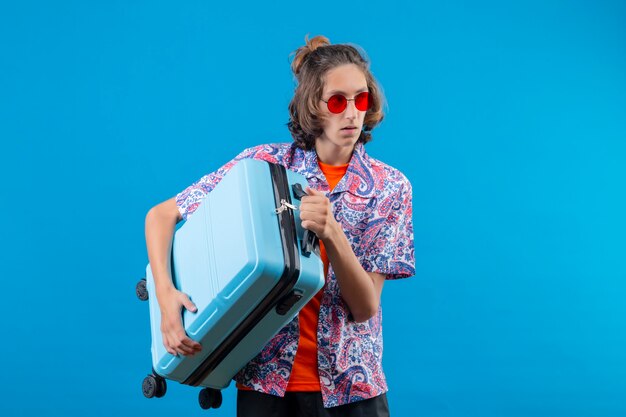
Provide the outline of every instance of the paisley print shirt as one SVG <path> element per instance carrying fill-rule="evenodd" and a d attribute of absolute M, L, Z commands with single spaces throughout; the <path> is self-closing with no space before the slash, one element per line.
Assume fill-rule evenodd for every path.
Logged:
<path fill-rule="evenodd" d="M 318 165 L 316 150 L 303 151 L 293 143 L 276 143 L 256 146 L 245 150 L 215 172 L 206 175 L 175 196 L 178 209 L 185 221 L 195 211 L 205 195 L 211 191 L 237 162 L 244 158 L 252 158 L 282 165 L 305 176 L 311 187 L 326 193 L 331 202 L 336 220 L 340 223 L 355 254 L 365 271 L 385 274 L 388 280 L 412 276 L 415 272 L 412 215 L 412 190 L 410 182 L 401 172 L 369 156 L 362 143 L 357 143 L 345 175 L 330 193 L 328 184 Z M 330 264 L 321 301 L 317 331 L 318 341 L 318 368 L 324 407 L 332 407 L 374 397 L 388 391 L 382 367 L 383 342 L 382 337 L 382 308 L 368 321 L 359 324 L 351 318 L 348 306 L 342 299 L 332 266 Z M 285 395 L 299 339 L 298 316 L 282 328 L 257 356 L 248 363 L 234 378 L 239 383 L 254 390 L 278 396 Z"/>

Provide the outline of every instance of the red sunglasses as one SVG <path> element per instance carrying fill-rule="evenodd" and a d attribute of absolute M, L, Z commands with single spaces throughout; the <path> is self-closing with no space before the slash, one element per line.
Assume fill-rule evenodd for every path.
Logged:
<path fill-rule="evenodd" d="M 358 94 L 352 99 L 347 99 L 344 95 L 340 94 L 336 94 L 330 97 L 327 101 L 322 99 L 326 103 L 328 108 L 330 112 L 337 114 L 343 112 L 347 107 L 347 102 L 353 100 L 354 100 L 356 108 L 361 111 L 365 111 L 369 109 L 371 105 L 371 101 L 370 99 L 369 92 L 365 91 Z"/>

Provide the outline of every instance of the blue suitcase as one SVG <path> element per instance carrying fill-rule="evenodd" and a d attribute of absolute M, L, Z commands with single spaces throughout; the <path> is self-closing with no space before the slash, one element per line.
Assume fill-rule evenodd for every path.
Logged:
<path fill-rule="evenodd" d="M 236 164 L 174 234 L 172 246 L 172 279 L 177 289 L 188 295 L 198 308 L 196 314 L 183 309 L 183 324 L 188 336 L 202 344 L 202 351 L 192 357 L 174 356 L 164 349 L 160 327 L 160 311 L 156 297 L 149 297 L 155 290 L 150 264 L 146 269 L 146 278 L 139 282 L 136 289 L 138 297 L 149 302 L 152 343 L 151 347 L 153 372 L 144 379 L 142 387 L 145 397 L 162 397 L 166 392 L 165 378 L 193 386 L 202 386 L 199 397 L 201 408 L 217 408 L 221 403 L 221 389 L 226 388 L 235 374 L 260 352 L 276 333 L 296 316 L 299 311 L 324 285 L 323 264 L 319 255 L 319 243 L 315 234 L 301 227 L 297 205 L 307 185 L 306 178 L 279 165 L 251 159 L 243 159 Z"/>

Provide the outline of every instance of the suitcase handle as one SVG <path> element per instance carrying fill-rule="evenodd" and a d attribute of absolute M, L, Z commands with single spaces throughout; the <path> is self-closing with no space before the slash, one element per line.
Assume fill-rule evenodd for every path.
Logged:
<path fill-rule="evenodd" d="M 305 229 L 301 246 L 301 251 L 303 256 L 309 257 L 312 252 L 321 257 L 320 252 L 319 239 L 317 235 L 313 232 L 307 229 Z"/>
<path fill-rule="evenodd" d="M 293 290 L 288 294 L 277 304 L 276 309 L 277 314 L 281 315 L 285 315 L 303 296 L 301 292 L 296 290 Z"/>
<path fill-rule="evenodd" d="M 302 187 L 303 186 L 299 183 L 296 183 L 292 185 L 292 189 L 294 196 L 297 200 L 301 200 L 302 197 L 307 196 L 307 194 Z"/>
<path fill-rule="evenodd" d="M 320 256 L 319 239 L 315 233 L 307 229 L 305 229 L 303 236 L 301 247 L 302 256 L 309 257 L 312 252 Z M 307 195 L 300 183 L 296 183 L 292 185 L 292 189 L 294 196 L 297 200 L 301 200 L 301 198 Z"/>

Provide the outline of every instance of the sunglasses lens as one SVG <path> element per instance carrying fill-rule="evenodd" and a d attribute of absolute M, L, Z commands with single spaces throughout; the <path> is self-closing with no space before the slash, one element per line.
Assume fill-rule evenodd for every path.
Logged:
<path fill-rule="evenodd" d="M 368 110 L 370 106 L 369 94 L 367 91 L 359 94 L 355 97 L 355 105 L 357 109 L 361 111 L 365 111 Z"/>
<path fill-rule="evenodd" d="M 329 98 L 328 103 L 327 103 L 329 111 L 333 113 L 340 113 L 345 109 L 347 105 L 347 101 L 345 97 L 341 95 L 333 95 L 333 96 Z"/>

